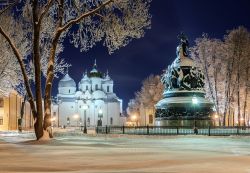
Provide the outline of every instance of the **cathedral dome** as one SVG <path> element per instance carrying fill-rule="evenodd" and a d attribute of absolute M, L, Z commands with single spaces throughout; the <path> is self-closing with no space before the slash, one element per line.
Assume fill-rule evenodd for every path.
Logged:
<path fill-rule="evenodd" d="M 74 80 L 67 74 L 59 81 L 59 87 L 76 87 L 76 84 Z"/>
<path fill-rule="evenodd" d="M 93 67 L 93 68 L 90 72 L 89 76 L 90 78 L 93 77 L 102 78 L 103 77 L 102 73 L 97 70 L 97 68 L 96 59 Z"/>
<path fill-rule="evenodd" d="M 113 83 L 113 81 L 110 77 L 108 71 L 107 72 L 104 78 L 103 82 L 106 83 Z"/>
<path fill-rule="evenodd" d="M 81 84 L 84 83 L 90 83 L 90 79 L 89 79 L 87 71 L 86 70 L 83 74 L 83 76 L 80 82 Z"/>

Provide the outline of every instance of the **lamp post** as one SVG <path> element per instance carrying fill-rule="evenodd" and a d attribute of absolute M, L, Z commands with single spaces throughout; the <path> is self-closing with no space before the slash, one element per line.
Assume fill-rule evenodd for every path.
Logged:
<path fill-rule="evenodd" d="M 87 134 L 87 130 L 86 121 L 86 112 L 88 108 L 88 107 L 85 103 L 83 107 L 84 113 L 84 128 L 83 133 Z"/>
<path fill-rule="evenodd" d="M 107 96 L 107 125 L 109 125 L 109 118 L 108 105 L 109 104 L 108 95 Z M 111 123 L 110 124 L 111 126 Z"/>
<path fill-rule="evenodd" d="M 58 105 L 57 118 L 57 125 L 59 128 L 59 122 L 60 108 L 60 104 L 63 102 L 60 100 L 58 100 Z"/>
<path fill-rule="evenodd" d="M 196 127 L 196 105 L 198 104 L 198 100 L 196 96 L 193 96 L 192 99 L 192 103 L 194 107 L 194 127 Z"/>

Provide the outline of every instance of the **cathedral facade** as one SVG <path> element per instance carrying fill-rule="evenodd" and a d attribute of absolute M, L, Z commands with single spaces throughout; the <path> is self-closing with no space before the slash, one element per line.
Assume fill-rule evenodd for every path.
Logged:
<path fill-rule="evenodd" d="M 110 77 L 108 73 L 104 74 L 98 71 L 96 61 L 92 69 L 89 74 L 87 71 L 83 73 L 83 77 L 77 86 L 74 80 L 70 77 L 68 73 L 59 81 L 57 98 L 55 103 L 53 107 L 53 116 L 52 120 L 55 125 L 62 126 L 85 126 L 89 127 L 102 126 L 122 125 L 123 123 L 121 116 L 122 108 L 122 102 L 113 91 L 113 87 L 114 83 Z"/>

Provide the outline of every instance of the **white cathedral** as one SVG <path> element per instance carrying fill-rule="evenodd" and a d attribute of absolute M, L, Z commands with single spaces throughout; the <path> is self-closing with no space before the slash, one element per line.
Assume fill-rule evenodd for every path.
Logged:
<path fill-rule="evenodd" d="M 123 125 L 123 118 L 121 117 L 122 109 L 122 100 L 117 97 L 113 90 L 113 86 L 114 84 L 108 73 L 103 74 L 97 70 L 97 65 L 95 60 L 93 68 L 90 73 L 84 72 L 81 80 L 78 84 L 78 89 L 75 82 L 68 73 L 59 81 L 57 98 L 56 103 L 53 107 L 53 113 L 55 122 L 53 122 L 59 126 L 83 126 L 86 124 L 87 127 L 102 126 Z"/>

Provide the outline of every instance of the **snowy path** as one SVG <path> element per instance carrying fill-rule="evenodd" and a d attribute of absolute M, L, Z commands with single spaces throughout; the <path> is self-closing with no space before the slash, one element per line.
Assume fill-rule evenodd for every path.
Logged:
<path fill-rule="evenodd" d="M 205 173 L 210 172 L 231 173 L 250 173 L 250 137 L 216 137 L 194 136 L 162 137 L 128 136 L 109 136 L 89 137 L 91 136 L 58 137 L 48 142 L 41 142 L 31 141 L 32 138 L 28 135 L 22 135 L 20 136 L 0 136 L 0 172 L 74 172 L 72 173 L 93 172 L 104 173 L 129 172 L 148 173 L 146 172 L 175 173 Z"/>

